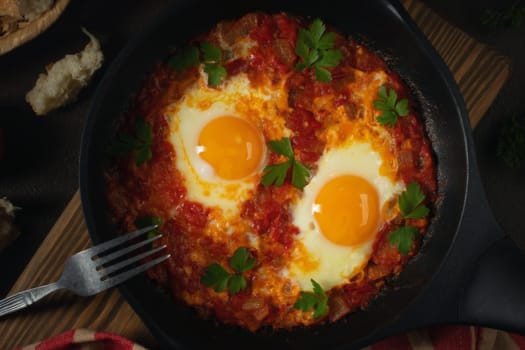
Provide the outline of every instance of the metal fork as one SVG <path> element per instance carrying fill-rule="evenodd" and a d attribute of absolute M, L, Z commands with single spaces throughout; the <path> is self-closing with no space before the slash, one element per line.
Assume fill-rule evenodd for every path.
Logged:
<path fill-rule="evenodd" d="M 146 263 L 140 264 L 141 260 L 158 252 L 167 247 L 162 246 L 142 252 L 129 258 L 116 260 L 147 245 L 160 238 L 161 234 L 130 245 L 126 243 L 156 229 L 157 225 L 152 225 L 87 249 L 69 257 L 65 263 L 63 273 L 56 282 L 17 293 L 0 301 L 0 317 L 31 305 L 56 290 L 65 288 L 78 295 L 85 296 L 90 296 L 117 285 L 159 263 L 169 258 L 169 254 L 158 257 Z M 114 249 L 122 245 L 124 246 L 112 252 L 107 251 Z"/>

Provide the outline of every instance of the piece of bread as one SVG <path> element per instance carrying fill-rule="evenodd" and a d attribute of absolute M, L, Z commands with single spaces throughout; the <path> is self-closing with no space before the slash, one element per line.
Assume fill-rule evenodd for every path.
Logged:
<path fill-rule="evenodd" d="M 68 55 L 56 62 L 46 67 L 47 74 L 40 74 L 33 89 L 26 94 L 26 100 L 37 115 L 44 115 L 53 110 L 65 104 L 74 100 L 83 87 L 87 85 L 94 72 L 101 67 L 103 60 L 103 54 L 98 40 L 86 30 L 82 29 L 85 34 L 91 39 L 82 51 L 76 54 Z"/>
<path fill-rule="evenodd" d="M 20 19 L 22 18 L 19 8 L 18 4 L 19 0 L 0 0 L 0 16 L 8 16 Z"/>
<path fill-rule="evenodd" d="M 19 21 L 15 18 L 10 16 L 0 16 L 0 36 L 4 34 L 5 33 L 11 33 L 17 30 Z"/>
<path fill-rule="evenodd" d="M 20 232 L 14 223 L 16 207 L 10 202 L 5 198 L 0 198 L 0 251 L 1 251 L 18 236 Z"/>
<path fill-rule="evenodd" d="M 40 16 L 44 12 L 51 8 L 55 0 L 0 0 L 0 16 L 9 16 L 13 17 L 17 19 L 22 19 L 30 21 Z"/>

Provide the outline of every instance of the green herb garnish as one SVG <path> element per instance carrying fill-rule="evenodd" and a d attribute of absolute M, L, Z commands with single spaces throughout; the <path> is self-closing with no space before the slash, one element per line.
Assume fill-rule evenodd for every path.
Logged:
<path fill-rule="evenodd" d="M 162 221 L 159 217 L 155 216 L 145 216 L 143 217 L 137 218 L 135 221 L 135 225 L 138 229 L 150 226 L 157 226 L 153 230 L 149 231 L 147 235 L 147 238 L 151 238 L 161 233 L 158 228 L 162 225 Z"/>
<path fill-rule="evenodd" d="M 199 56 L 199 50 L 195 47 L 189 46 L 182 49 L 181 52 L 172 57 L 168 62 L 169 66 L 179 72 L 183 71 L 190 67 L 198 65 L 200 63 Z"/>
<path fill-rule="evenodd" d="M 301 29 L 299 31 L 295 52 L 302 60 L 302 62 L 297 63 L 295 68 L 300 71 L 309 67 L 313 67 L 318 81 L 325 82 L 331 82 L 332 78 L 331 73 L 325 68 L 332 67 L 336 67 L 339 63 L 342 57 L 342 51 L 334 49 L 336 34 L 333 32 L 326 32 L 326 28 L 324 24 L 320 19 L 316 19 L 311 23 L 309 30 Z"/>
<path fill-rule="evenodd" d="M 407 116 L 409 111 L 408 108 L 408 99 L 403 99 L 397 102 L 397 94 L 395 90 L 391 89 L 387 92 L 386 88 L 383 84 L 379 89 L 378 94 L 378 99 L 373 102 L 375 108 L 383 113 L 377 117 L 377 121 L 382 125 L 387 125 L 393 127 L 397 121 L 398 117 Z"/>
<path fill-rule="evenodd" d="M 204 70 L 208 76 L 208 85 L 212 87 L 218 86 L 227 75 L 227 71 L 222 65 L 222 51 L 220 47 L 212 45 L 213 44 L 207 42 L 203 42 L 200 46 L 201 51 L 203 59 L 204 66 Z"/>
<path fill-rule="evenodd" d="M 420 187 L 416 182 L 410 182 L 407 186 L 405 191 L 402 192 L 398 199 L 398 205 L 402 214 L 405 219 L 419 219 L 428 216 L 429 210 L 423 203 L 425 196 Z M 406 255 L 411 249 L 417 236 L 418 228 L 411 226 L 405 226 L 389 234 L 388 239 L 391 244 L 396 246 L 402 255 Z"/>
<path fill-rule="evenodd" d="M 208 85 L 212 87 L 214 87 L 218 86 L 227 75 L 227 72 L 225 68 L 221 66 L 216 64 L 206 63 L 204 66 L 204 72 L 207 73 L 208 77 Z"/>
<path fill-rule="evenodd" d="M 221 48 L 205 41 L 200 44 L 200 53 L 198 48 L 193 46 L 186 47 L 168 61 L 168 65 L 177 71 L 181 72 L 190 67 L 199 65 L 200 63 L 204 64 L 203 70 L 207 74 L 208 78 L 207 82 L 209 86 L 214 87 L 220 85 L 223 80 L 227 75 L 227 70 L 223 67 L 222 52 Z"/>
<path fill-rule="evenodd" d="M 226 290 L 228 286 L 229 281 L 231 277 L 231 274 L 223 268 L 220 264 L 215 263 L 210 265 L 206 268 L 205 274 L 201 278 L 201 283 L 207 287 L 213 287 L 216 292 L 222 292 Z"/>
<path fill-rule="evenodd" d="M 152 153 L 151 149 L 152 141 L 152 133 L 151 126 L 142 119 L 138 117 L 135 123 L 135 131 L 134 135 L 124 132 L 119 133 L 115 142 L 112 147 L 112 154 L 118 157 L 122 157 L 127 156 L 133 152 L 134 152 L 135 165 L 140 166 L 152 158 Z"/>
<path fill-rule="evenodd" d="M 328 310 L 328 296 L 319 284 L 315 280 L 311 279 L 311 281 L 313 288 L 313 292 L 300 291 L 300 298 L 295 301 L 294 308 L 305 312 L 314 309 L 314 318 L 318 318 L 327 314 Z"/>
<path fill-rule="evenodd" d="M 391 245 L 393 245 L 397 247 L 401 255 L 407 255 L 410 251 L 412 247 L 417 236 L 418 231 L 416 227 L 410 226 L 405 226 L 389 234 L 388 239 Z"/>
<path fill-rule="evenodd" d="M 502 10 L 486 9 L 481 13 L 480 20 L 482 24 L 493 30 L 507 28 L 517 28 L 522 26 L 525 22 L 525 5 L 520 5 L 518 1 L 511 6 L 506 9 Z"/>
<path fill-rule="evenodd" d="M 251 258 L 249 254 L 248 249 L 244 247 L 239 247 L 234 253 L 229 262 L 231 267 L 236 271 L 241 274 L 253 268 L 256 262 L 255 258 Z"/>
<path fill-rule="evenodd" d="M 399 207 L 402 214 L 404 218 L 423 218 L 427 216 L 430 210 L 424 205 L 422 203 L 425 198 L 425 196 L 421 190 L 420 186 L 415 182 L 410 182 L 407 186 L 405 191 L 403 191 L 399 197 L 398 202 Z"/>
<path fill-rule="evenodd" d="M 521 122 L 514 116 L 503 124 L 500 131 L 497 148 L 497 154 L 504 163 L 507 166 L 511 168 L 519 168 L 525 166 L 525 122 Z"/>
<path fill-rule="evenodd" d="M 290 168 L 292 169 L 292 185 L 300 189 L 301 189 L 307 184 L 310 173 L 306 167 L 295 159 L 290 139 L 288 138 L 283 138 L 280 140 L 274 140 L 269 142 L 269 147 L 275 152 L 288 158 L 288 160 L 282 163 L 274 164 L 266 166 L 263 170 L 264 174 L 262 178 L 261 183 L 266 186 L 272 185 L 279 186 L 283 185 Z"/>
<path fill-rule="evenodd" d="M 227 288 L 230 294 L 235 294 L 247 287 L 247 282 L 243 275 L 247 271 L 253 268 L 256 262 L 256 259 L 250 257 L 248 250 L 244 247 L 239 247 L 234 253 L 229 262 L 230 267 L 236 272 L 231 274 L 219 264 L 215 263 L 208 266 L 204 274 L 201 278 L 201 283 L 207 287 L 213 287 L 216 292 L 224 292 Z"/>

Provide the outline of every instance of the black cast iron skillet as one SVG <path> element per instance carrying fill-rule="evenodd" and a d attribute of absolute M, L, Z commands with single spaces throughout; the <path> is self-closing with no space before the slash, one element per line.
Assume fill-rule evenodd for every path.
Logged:
<path fill-rule="evenodd" d="M 120 286 L 122 293 L 162 345 L 167 348 L 301 348 L 350 348 L 363 346 L 396 332 L 437 323 L 462 323 L 477 324 L 525 332 L 525 258 L 510 240 L 504 236 L 495 221 L 487 204 L 479 178 L 465 106 L 450 73 L 399 3 L 384 0 L 364 1 L 315 1 L 295 0 L 281 1 L 265 0 L 181 1 L 174 3 L 173 10 L 128 45 L 113 63 L 100 85 L 88 115 L 82 139 L 80 167 L 80 186 L 86 222 L 93 241 L 97 243 L 118 234 L 110 220 L 105 198 L 102 170 L 106 161 L 106 150 L 131 95 L 139 89 L 142 80 L 149 72 L 153 63 L 166 56 L 169 49 L 182 43 L 199 33 L 205 33 L 219 20 L 236 18 L 247 12 L 258 10 L 270 12 L 286 11 L 292 14 L 317 17 L 362 41 L 385 58 L 391 67 L 401 75 L 412 92 L 432 143 L 438 169 L 440 200 L 430 227 L 430 234 L 418 255 L 406 268 L 365 311 L 356 312 L 336 323 L 308 328 L 285 331 L 263 330 L 254 334 L 237 328 L 199 319 L 192 310 L 179 305 L 149 283 L 142 275 Z"/>

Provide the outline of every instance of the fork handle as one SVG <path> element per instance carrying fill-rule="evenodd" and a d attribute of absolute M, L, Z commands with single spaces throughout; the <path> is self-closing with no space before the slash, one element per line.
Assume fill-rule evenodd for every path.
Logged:
<path fill-rule="evenodd" d="M 0 300 L 0 316 L 6 315 L 14 312 L 18 310 L 26 307 L 32 304 L 41 299 L 47 295 L 61 288 L 61 287 L 57 282 L 30 289 L 17 293 L 2 300 Z"/>

